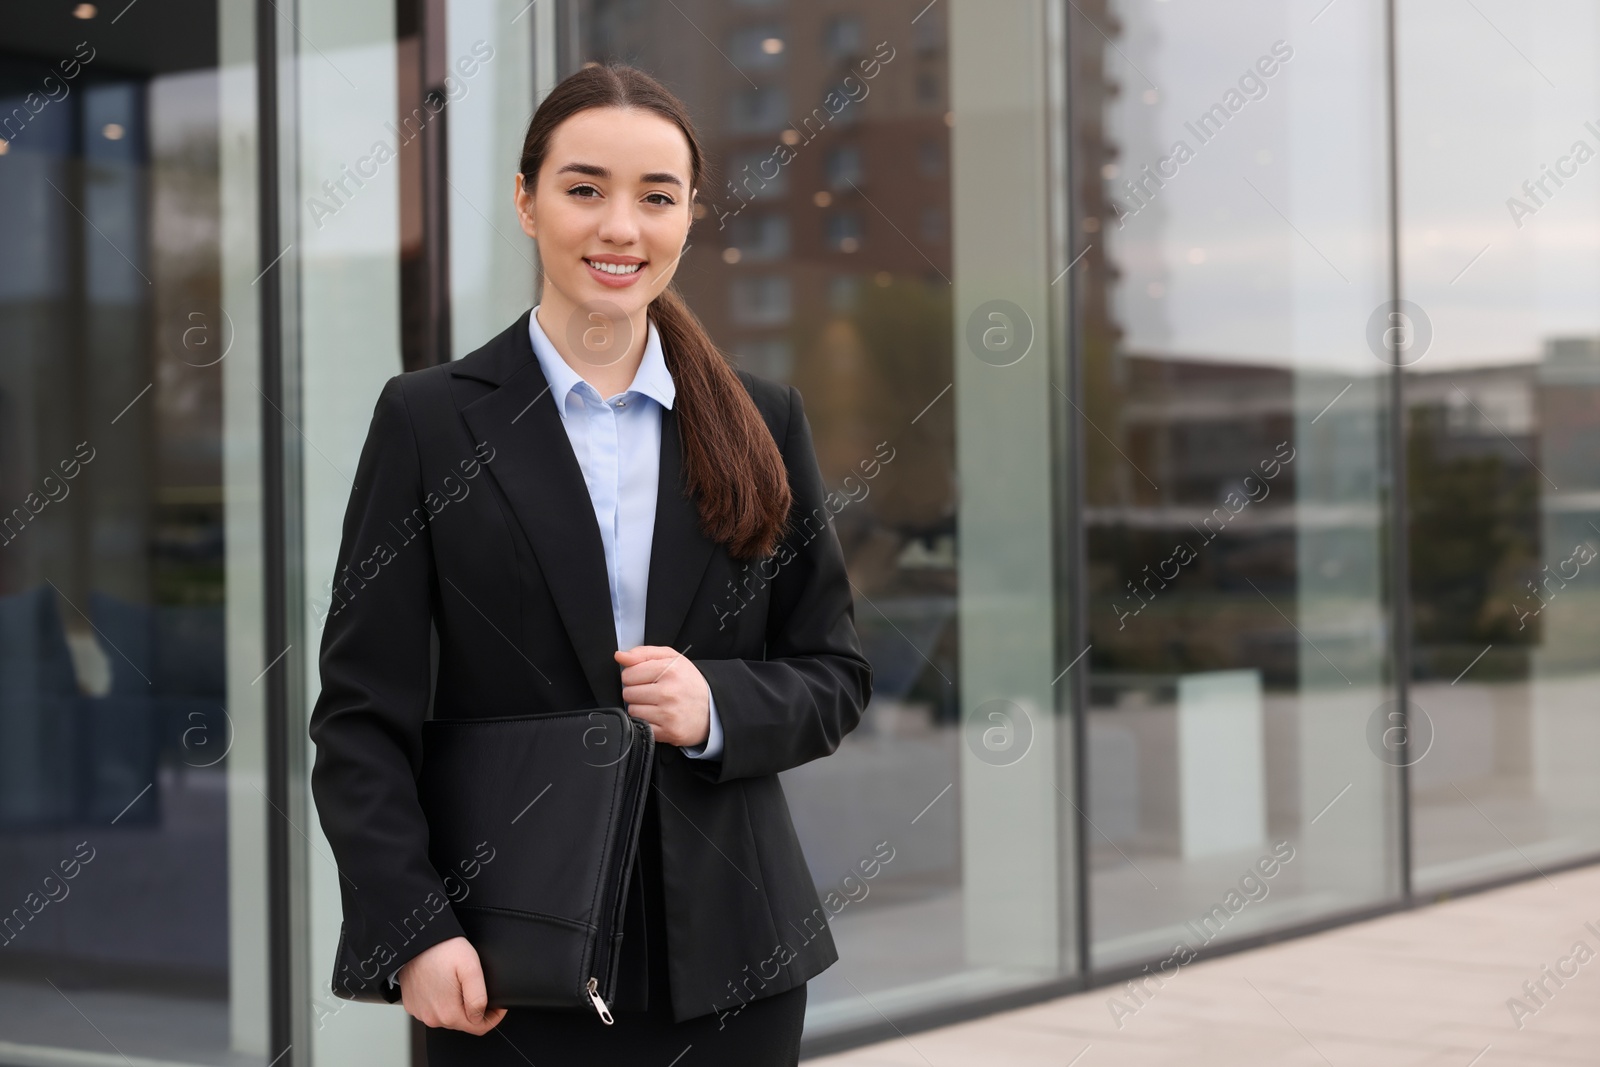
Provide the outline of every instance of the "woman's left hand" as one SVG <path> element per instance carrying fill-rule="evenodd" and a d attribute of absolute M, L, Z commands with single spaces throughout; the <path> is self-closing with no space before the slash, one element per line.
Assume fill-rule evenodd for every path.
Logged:
<path fill-rule="evenodd" d="M 650 724 L 655 741 L 682 747 L 694 747 L 705 743 L 709 736 L 710 685 L 697 667 L 680 652 L 669 647 L 640 645 L 628 650 L 619 650 L 613 655 L 622 666 L 623 697 L 629 714 Z"/>

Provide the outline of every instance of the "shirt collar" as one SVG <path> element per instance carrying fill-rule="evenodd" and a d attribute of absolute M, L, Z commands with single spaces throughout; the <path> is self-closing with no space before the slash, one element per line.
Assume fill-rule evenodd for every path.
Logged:
<path fill-rule="evenodd" d="M 654 322 L 648 321 L 647 342 L 641 363 L 627 391 L 654 398 L 663 408 L 672 408 L 675 397 L 675 386 L 665 362 L 661 339 Z M 529 329 L 532 346 L 551 391 L 558 401 L 556 405 L 564 420 L 566 416 L 566 399 L 572 389 L 585 380 L 561 356 L 540 326 L 535 306 L 529 317 Z"/>

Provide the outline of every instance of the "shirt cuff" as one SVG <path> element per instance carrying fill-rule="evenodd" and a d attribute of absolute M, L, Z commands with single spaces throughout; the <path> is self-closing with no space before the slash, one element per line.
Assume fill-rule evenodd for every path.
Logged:
<path fill-rule="evenodd" d="M 690 758 L 710 760 L 720 758 L 723 747 L 723 733 L 714 698 L 708 683 L 709 721 L 709 731 L 707 741 L 698 746 L 681 748 L 681 751 Z"/>
<path fill-rule="evenodd" d="M 389 976 L 388 981 L 389 987 L 397 987 L 398 985 L 396 978 L 400 969 L 403 969 L 403 964 L 401 968 L 396 968 Z"/>

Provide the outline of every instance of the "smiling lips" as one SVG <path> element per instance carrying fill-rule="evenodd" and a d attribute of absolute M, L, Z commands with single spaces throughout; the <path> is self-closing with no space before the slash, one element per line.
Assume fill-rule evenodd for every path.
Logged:
<path fill-rule="evenodd" d="M 608 259 L 606 260 L 586 259 L 589 264 L 613 274 L 624 275 L 635 273 L 645 264 L 643 260 L 628 261 Z"/>
<path fill-rule="evenodd" d="M 587 258 L 583 259 L 592 276 L 605 285 L 618 288 L 634 285 L 647 261 L 632 257 L 606 256 L 595 258 Z"/>

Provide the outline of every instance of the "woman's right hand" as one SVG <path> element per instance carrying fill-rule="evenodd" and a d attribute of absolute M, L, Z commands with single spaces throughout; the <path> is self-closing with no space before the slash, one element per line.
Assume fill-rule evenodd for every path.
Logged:
<path fill-rule="evenodd" d="M 405 1010 L 425 1025 L 459 1030 L 480 1036 L 493 1029 L 504 1018 L 507 1008 L 487 1009 L 486 987 L 478 954 L 466 937 L 455 937 L 432 946 L 404 965 L 397 975 Z"/>

